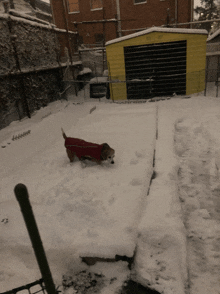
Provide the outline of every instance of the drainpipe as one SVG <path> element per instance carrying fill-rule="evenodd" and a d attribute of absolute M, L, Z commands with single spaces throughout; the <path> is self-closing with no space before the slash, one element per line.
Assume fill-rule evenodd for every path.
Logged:
<path fill-rule="evenodd" d="M 178 0 L 175 0 L 175 22 L 177 25 L 178 21 Z"/>
<path fill-rule="evenodd" d="M 53 1 L 51 0 L 49 0 L 49 2 L 52 12 L 53 24 L 55 24 L 54 12 Z"/>
<path fill-rule="evenodd" d="M 69 27 L 68 20 L 68 11 L 66 5 L 65 0 L 61 1 L 63 2 L 63 14 L 65 27 L 67 35 L 67 42 L 69 57 L 71 65 L 72 65 L 72 55 L 70 42 L 69 37 L 69 32 L 68 25 Z"/>
<path fill-rule="evenodd" d="M 121 27 L 121 23 L 120 8 L 120 0 L 116 0 L 116 6 L 117 12 L 118 26 L 118 34 L 120 38 L 122 36 Z"/>
<path fill-rule="evenodd" d="M 191 0 L 191 20 L 189 21 L 193 22 L 194 16 L 194 0 Z M 191 24 L 190 27 L 191 28 L 194 26 Z"/>

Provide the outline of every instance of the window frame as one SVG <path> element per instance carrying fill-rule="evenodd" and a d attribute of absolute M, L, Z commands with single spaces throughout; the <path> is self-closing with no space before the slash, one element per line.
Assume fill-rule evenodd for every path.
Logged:
<path fill-rule="evenodd" d="M 137 0 L 133 0 L 134 2 L 134 5 L 139 5 L 148 3 L 147 2 L 147 0 L 144 0 L 141 2 L 136 3 L 135 1 Z"/>
<path fill-rule="evenodd" d="M 80 13 L 80 9 L 79 6 L 80 0 L 74 0 L 72 1 L 77 1 L 78 3 L 78 10 L 76 11 L 70 11 L 70 5 L 69 1 L 70 1 L 72 0 L 67 0 L 68 12 L 68 14 L 75 14 Z"/>
<path fill-rule="evenodd" d="M 100 0 L 102 5 L 102 7 L 98 8 L 92 8 L 92 1 L 94 0 L 90 0 L 90 10 L 92 11 L 103 10 L 103 0 Z"/>

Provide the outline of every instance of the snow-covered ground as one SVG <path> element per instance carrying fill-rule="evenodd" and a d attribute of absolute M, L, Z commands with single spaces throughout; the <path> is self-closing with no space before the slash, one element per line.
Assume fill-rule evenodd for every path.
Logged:
<path fill-rule="evenodd" d="M 220 284 L 220 188 L 219 184 L 220 154 L 220 101 L 213 96 L 196 96 L 186 99 L 175 97 L 165 101 L 123 104 L 112 103 L 107 100 L 87 100 L 83 92 L 76 100 L 85 102 L 77 105 L 75 100 L 54 102 L 34 114 L 32 118 L 12 123 L 0 132 L 1 185 L 0 190 L 0 293 L 33 281 L 41 277 L 19 206 L 13 191 L 16 183 L 24 183 L 28 189 L 32 206 L 55 283 L 60 286 L 63 275 L 71 281 L 83 270 L 102 276 L 102 285 L 98 292 L 102 294 L 116 294 L 125 280 L 132 279 L 163 294 L 185 293 L 198 294 L 219 294 Z M 114 166 L 104 163 L 100 166 L 90 163 L 83 169 L 79 161 L 70 163 L 66 155 L 61 130 L 62 126 L 67 135 L 98 143 L 107 142 L 116 152 Z M 135 258 L 130 271 L 127 261 L 112 262 L 116 255 Z M 90 266 L 81 261 L 83 257 L 98 262 Z M 30 133 L 15 140 L 11 139 L 30 130 Z M 75 293 L 74 289 L 70 287 L 68 294 Z M 95 105 L 96 109 L 89 113 Z"/>

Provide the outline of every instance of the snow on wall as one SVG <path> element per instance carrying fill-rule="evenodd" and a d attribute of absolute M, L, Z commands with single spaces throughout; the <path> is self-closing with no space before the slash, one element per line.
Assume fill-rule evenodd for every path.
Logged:
<path fill-rule="evenodd" d="M 0 55 L 5 57 L 0 61 L 0 74 L 6 74 L 10 71 L 16 70 L 15 65 L 15 59 L 13 47 L 13 41 L 17 52 L 21 69 L 26 68 L 33 69 L 37 66 L 42 67 L 54 65 L 58 65 L 57 60 L 57 56 L 58 44 L 55 33 L 50 29 L 46 29 L 44 25 L 39 26 L 30 24 L 32 23 L 26 21 L 22 21 L 18 18 L 12 18 L 8 19 L 0 18 L 1 33 L 0 50 Z M 13 37 L 13 40 L 10 38 Z"/>
<path fill-rule="evenodd" d="M 31 112 L 45 105 L 50 102 L 60 98 L 58 93 L 63 91 L 60 82 L 62 79 L 62 75 L 59 69 L 62 52 L 65 52 L 63 47 L 61 51 L 59 40 L 63 41 L 64 46 L 66 46 L 66 30 L 57 29 L 52 25 L 20 12 L 16 12 L 11 10 L 9 14 L 0 14 L 0 28 L 1 32 L 0 45 L 0 76 L 5 78 L 0 80 L 0 94 L 1 98 L 0 111 L 0 128 L 4 127 L 14 120 L 22 118 L 26 115 L 23 102 L 24 98 L 24 92 L 21 85 L 20 75 L 15 75 L 15 73 L 24 72 L 29 74 L 23 76 L 25 90 L 28 97 L 28 103 Z M 74 38 L 75 34 L 70 32 L 70 40 L 72 48 L 74 45 Z M 43 69 L 45 70 L 37 73 L 34 71 Z M 45 72 L 48 68 L 51 72 Z M 15 14 L 15 16 L 10 14 Z"/>
<path fill-rule="evenodd" d="M 61 49 L 58 40 L 62 39 L 65 47 L 66 31 L 64 30 L 58 29 L 53 25 L 33 17 L 20 13 L 11 10 L 9 14 L 0 14 L 0 26 L 1 30 L 0 49 L 0 55 L 4 57 L 0 61 L 0 74 L 9 74 L 7 73 L 15 70 L 15 65 L 13 43 L 18 55 L 21 69 L 28 67 L 30 69 L 35 69 L 35 67 L 50 67 L 55 65 L 59 66 L 58 61 L 61 57 Z M 69 32 L 69 38 L 73 49 L 74 46 L 74 40 L 75 32 Z M 11 15 L 11 14 L 15 14 L 17 16 Z"/>

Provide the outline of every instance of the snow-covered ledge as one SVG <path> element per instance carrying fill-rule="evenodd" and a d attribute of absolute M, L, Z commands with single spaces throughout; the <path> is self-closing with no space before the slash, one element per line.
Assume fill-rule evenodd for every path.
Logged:
<path fill-rule="evenodd" d="M 147 203 L 145 212 L 139 226 L 139 236 L 137 244 L 137 250 L 135 258 L 135 264 L 134 273 L 137 281 L 143 285 L 154 289 L 165 294 L 184 294 L 187 286 L 187 272 L 186 237 L 184 225 L 182 219 L 182 214 L 181 207 L 178 195 L 177 182 L 177 172 L 176 168 L 177 164 L 173 148 L 174 125 L 172 117 L 163 109 L 158 109 L 158 138 L 156 143 L 155 162 L 155 179 L 153 179 L 149 194 L 147 199 Z"/>

